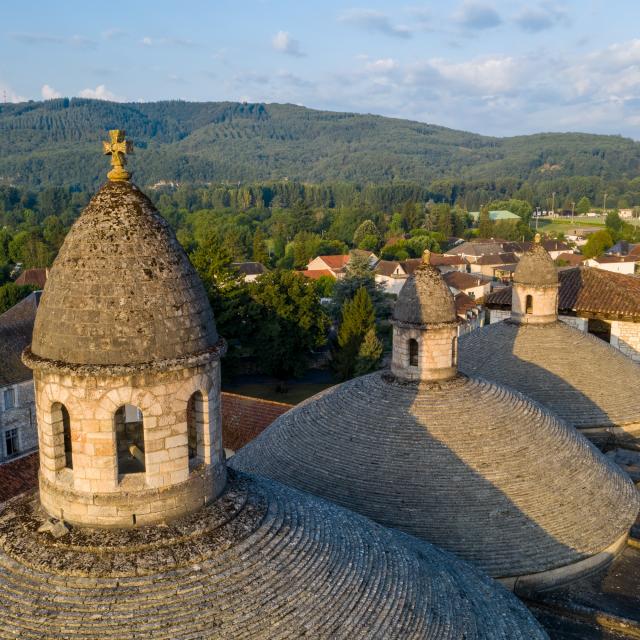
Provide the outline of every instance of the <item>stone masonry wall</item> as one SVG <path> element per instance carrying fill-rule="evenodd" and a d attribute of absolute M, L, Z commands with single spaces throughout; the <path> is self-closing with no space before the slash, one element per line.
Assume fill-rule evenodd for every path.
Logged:
<path fill-rule="evenodd" d="M 513 286 L 512 309 L 512 316 L 515 321 L 525 324 L 536 324 L 554 321 L 557 317 L 558 295 L 558 286 L 553 286 L 543 287 L 523 285 L 515 282 Z M 530 313 L 526 313 L 526 302 L 527 296 L 532 296 L 532 309 Z"/>
<path fill-rule="evenodd" d="M 393 350 L 391 368 L 393 374 L 401 378 L 409 380 L 430 380 L 447 379 L 455 375 L 457 364 L 457 324 L 452 324 L 429 329 L 410 328 L 394 325 L 393 330 Z M 410 366 L 409 361 L 409 342 L 412 338 L 418 342 L 418 366 Z"/>
<path fill-rule="evenodd" d="M 617 348 L 635 361 L 640 363 L 640 323 L 627 322 L 623 321 L 611 321 L 611 345 Z"/>
<path fill-rule="evenodd" d="M 196 508 L 219 494 L 225 485 L 225 467 L 221 433 L 219 360 L 199 367 L 159 373 L 150 371 L 126 377 L 85 377 L 38 371 L 34 375 L 38 416 L 40 457 L 40 487 L 43 506 L 53 515 L 72 522 L 100 526 L 128 526 L 171 519 Z M 129 403 L 139 408 L 143 416 L 145 472 L 119 475 L 116 449 L 115 416 L 117 408 Z M 204 399 L 200 413 L 205 419 L 199 430 L 199 457 L 189 461 L 187 441 L 187 406 L 191 394 L 201 391 Z M 72 448 L 73 469 L 65 468 L 63 427 L 57 402 L 63 404 L 69 413 Z"/>
<path fill-rule="evenodd" d="M 10 386 L 15 390 L 15 406 L 11 409 L 3 410 L 2 403 L 3 390 L 10 387 L 0 387 L 0 463 L 8 459 L 5 443 L 5 432 L 14 428 L 18 431 L 19 454 L 36 449 L 38 443 L 33 382 L 29 380 L 19 384 Z"/>

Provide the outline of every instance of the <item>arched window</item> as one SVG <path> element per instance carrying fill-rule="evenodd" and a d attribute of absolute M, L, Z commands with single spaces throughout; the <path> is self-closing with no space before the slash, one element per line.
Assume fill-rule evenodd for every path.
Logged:
<path fill-rule="evenodd" d="M 454 367 L 457 365 L 457 337 L 453 337 L 455 338 L 452 338 L 452 352 L 451 350 L 452 355 L 451 366 Z"/>
<path fill-rule="evenodd" d="M 206 412 L 205 401 L 203 395 L 200 391 L 196 391 L 190 396 L 187 406 L 187 424 L 188 446 L 188 454 L 189 460 L 204 460 L 204 440 L 205 432 Z"/>
<path fill-rule="evenodd" d="M 408 341 L 409 353 L 409 365 L 416 367 L 418 366 L 418 360 L 419 350 L 418 343 L 415 339 L 411 339 Z"/>
<path fill-rule="evenodd" d="M 60 403 L 54 403 L 51 408 L 51 415 L 54 440 L 56 443 L 56 456 L 59 460 L 57 468 L 64 468 L 73 469 L 72 444 L 69 413 L 65 406 Z"/>
<path fill-rule="evenodd" d="M 533 312 L 533 300 L 532 295 L 527 295 L 526 298 L 525 309 L 525 313 L 528 314 L 532 314 Z"/>
<path fill-rule="evenodd" d="M 125 404 L 118 409 L 115 414 L 116 443 L 119 474 L 139 473 L 145 471 L 145 457 L 143 415 L 139 408 L 129 404 Z"/>

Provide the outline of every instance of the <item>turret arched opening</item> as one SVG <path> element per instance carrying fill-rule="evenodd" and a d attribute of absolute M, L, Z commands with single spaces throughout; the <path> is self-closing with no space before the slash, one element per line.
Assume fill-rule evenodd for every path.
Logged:
<path fill-rule="evenodd" d="M 64 468 L 73 469 L 72 441 L 71 434 L 70 417 L 67 409 L 64 404 L 57 402 L 51 406 L 51 421 L 55 444 L 56 467 L 60 469 Z"/>
<path fill-rule="evenodd" d="M 419 367 L 419 346 L 417 340 L 412 338 L 408 340 L 409 365 L 413 367 Z"/>
<path fill-rule="evenodd" d="M 118 475 L 145 472 L 144 422 L 143 415 L 140 409 L 134 405 L 126 404 L 118 408 L 115 414 L 116 447 L 117 453 Z"/>
<path fill-rule="evenodd" d="M 528 295 L 526 296 L 525 307 L 525 312 L 528 316 L 529 315 L 533 313 L 533 297 L 532 295 Z"/>
<path fill-rule="evenodd" d="M 187 426 L 188 456 L 190 465 L 205 461 L 205 429 L 207 421 L 207 402 L 201 391 L 196 391 L 190 397 L 187 404 Z"/>

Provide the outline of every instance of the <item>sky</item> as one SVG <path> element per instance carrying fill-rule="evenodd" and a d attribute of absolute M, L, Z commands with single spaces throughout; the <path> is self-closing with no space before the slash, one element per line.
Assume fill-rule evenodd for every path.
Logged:
<path fill-rule="evenodd" d="M 636 0 L 502 0 L 365 1 L 361 3 L 300 0 L 181 0 L 78 1 L 23 0 L 3 3 L 0 27 L 0 100 L 16 101 L 78 96 L 121 101 L 148 101 L 170 99 L 209 101 L 289 102 L 317 109 L 382 114 L 498 136 L 516 135 L 545 131 L 580 131 L 623 135 L 640 140 L 640 2 Z"/>

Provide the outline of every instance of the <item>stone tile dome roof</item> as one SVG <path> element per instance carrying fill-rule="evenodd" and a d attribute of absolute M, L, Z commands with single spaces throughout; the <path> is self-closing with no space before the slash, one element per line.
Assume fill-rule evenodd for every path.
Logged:
<path fill-rule="evenodd" d="M 489 325 L 467 334 L 459 339 L 459 368 L 469 375 L 477 375 L 499 383 L 507 384 L 553 411 L 571 425 L 580 429 L 603 427 L 627 426 L 640 438 L 640 395 L 637 384 L 640 379 L 640 366 L 614 348 L 597 338 L 559 321 L 537 326 L 516 324 L 506 321 Z"/>
<path fill-rule="evenodd" d="M 455 302 L 451 292 L 437 269 L 429 264 L 422 263 L 407 280 L 402 289 L 396 302 L 393 314 L 393 320 L 403 324 L 418 326 L 456 322 Z"/>
<path fill-rule="evenodd" d="M 37 532 L 42 520 L 32 493 L 7 503 L 0 522 L 0 636 L 28 639 L 72 640 L 85 638 L 158 640 L 247 639 L 332 639 L 399 638 L 429 640 L 543 640 L 547 636 L 524 606 L 511 594 L 472 567 L 426 543 L 382 527 L 327 502 L 267 480 L 231 474 L 227 493 L 195 514 L 161 528 L 119 529 L 74 529 L 58 540 L 46 532 Z"/>
<path fill-rule="evenodd" d="M 517 283 L 535 286 L 552 286 L 558 284 L 558 276 L 557 269 L 550 255 L 539 242 L 535 242 L 531 250 L 525 253 L 520 259 L 514 273 L 513 282 Z"/>
<path fill-rule="evenodd" d="M 59 362 L 92 365 L 127 365 L 180 358 L 206 351 L 218 341 L 213 315 L 203 286 L 167 222 L 158 214 L 150 200 L 132 183 L 124 181 L 109 181 L 98 191 L 70 231 L 51 269 L 35 322 L 31 350 L 37 357 Z"/>
<path fill-rule="evenodd" d="M 335 386 L 287 412 L 230 460 L 231 467 L 259 474 L 327 498 L 384 524 L 423 538 L 479 566 L 493 577 L 524 576 L 570 565 L 596 555 L 625 538 L 638 513 L 639 497 L 631 480 L 576 431 L 521 395 L 486 381 L 462 376 L 440 383 L 406 383 L 379 372 Z"/>

